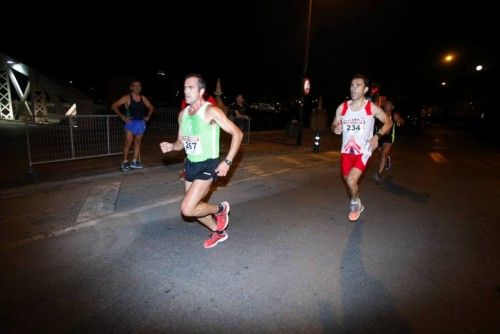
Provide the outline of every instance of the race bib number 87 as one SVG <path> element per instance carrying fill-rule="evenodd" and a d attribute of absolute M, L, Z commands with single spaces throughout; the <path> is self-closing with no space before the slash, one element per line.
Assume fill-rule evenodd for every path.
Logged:
<path fill-rule="evenodd" d="M 200 155 L 202 154 L 202 150 L 200 138 L 195 136 L 185 136 L 184 135 L 183 140 L 185 151 L 186 153 L 190 155 Z"/>

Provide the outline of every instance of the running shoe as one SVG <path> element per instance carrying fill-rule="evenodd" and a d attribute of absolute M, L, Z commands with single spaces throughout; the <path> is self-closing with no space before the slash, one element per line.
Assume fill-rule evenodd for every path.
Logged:
<path fill-rule="evenodd" d="M 228 235 L 227 232 L 222 233 L 222 234 L 215 232 L 210 235 L 209 239 L 205 240 L 203 246 L 208 249 L 214 247 L 220 242 L 222 242 L 228 239 Z"/>
<path fill-rule="evenodd" d="M 134 161 L 130 164 L 130 168 L 133 169 L 142 169 L 144 166 L 138 161 Z"/>
<path fill-rule="evenodd" d="M 364 208 L 359 198 L 358 200 L 353 202 L 352 200 L 350 203 L 350 210 L 349 217 L 348 217 L 351 222 L 354 222 L 358 220 L 360 216 L 361 212 L 363 212 Z"/>
<path fill-rule="evenodd" d="M 127 172 L 130 171 L 130 166 L 128 162 L 123 162 L 121 165 L 121 169 L 123 172 Z"/>
<path fill-rule="evenodd" d="M 223 211 L 218 214 L 215 215 L 215 219 L 217 224 L 217 231 L 222 231 L 226 229 L 229 223 L 229 217 L 228 215 L 230 210 L 230 206 L 228 202 L 224 201 L 219 204 L 223 206 Z"/>

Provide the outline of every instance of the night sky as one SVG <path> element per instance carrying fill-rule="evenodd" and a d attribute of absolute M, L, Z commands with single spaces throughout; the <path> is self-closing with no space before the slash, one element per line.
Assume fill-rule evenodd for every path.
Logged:
<path fill-rule="evenodd" d="M 216 79 L 221 78 L 224 95 L 233 96 L 241 91 L 250 100 L 288 98 L 299 94 L 302 80 L 307 26 L 307 1 L 265 1 L 197 2 L 193 1 L 176 4 L 177 10 L 162 10 L 145 2 L 130 7 L 121 6 L 110 12 L 95 5 L 67 3 L 78 10 L 78 18 L 73 8 L 67 8 L 69 15 L 55 15 L 46 4 L 27 15 L 27 20 L 38 27 L 21 34 L 13 33 L 4 38 L 0 51 L 64 81 L 72 80 L 75 86 L 103 101 L 127 91 L 126 79 L 137 77 L 144 81 L 144 93 L 157 101 L 171 102 L 182 87 L 184 75 L 191 72 L 198 72 L 206 76 L 210 92 L 214 91 Z M 440 1 L 389 1 L 347 0 L 341 1 L 313 0 L 308 70 L 312 83 L 312 94 L 323 96 L 327 104 L 336 105 L 346 96 L 352 75 L 359 72 L 366 74 L 380 87 L 384 95 L 421 102 L 435 99 L 440 82 L 449 76 L 461 81 L 460 71 L 479 60 L 489 69 L 496 71 L 497 45 L 495 11 L 482 0 L 458 6 L 454 3 L 444 4 Z M 453 67 L 445 67 L 439 60 L 449 50 L 457 52 L 459 57 Z M 42 20 L 33 15 L 38 10 L 45 12 Z M 161 69 L 168 75 L 161 77 L 155 74 Z M 36 33 L 37 38 L 28 37 L 30 32 Z"/>

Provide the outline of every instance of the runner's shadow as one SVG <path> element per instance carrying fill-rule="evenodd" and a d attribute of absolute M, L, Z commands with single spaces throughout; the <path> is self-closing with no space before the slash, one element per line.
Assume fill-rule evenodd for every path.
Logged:
<path fill-rule="evenodd" d="M 390 296 L 390 292 L 384 288 L 383 283 L 371 276 L 366 272 L 363 261 L 362 244 L 362 231 L 363 223 L 358 221 L 351 232 L 349 238 L 348 243 L 342 257 L 340 272 L 340 278 L 342 309 L 341 319 L 342 329 L 350 332 L 369 333 L 410 333 L 409 327 L 405 322 Z"/>
<path fill-rule="evenodd" d="M 416 202 L 423 203 L 428 203 L 430 196 L 428 192 L 417 193 L 403 186 L 398 185 L 394 183 L 391 176 L 389 176 L 380 184 L 381 188 L 393 194 L 400 196 L 404 196 Z"/>

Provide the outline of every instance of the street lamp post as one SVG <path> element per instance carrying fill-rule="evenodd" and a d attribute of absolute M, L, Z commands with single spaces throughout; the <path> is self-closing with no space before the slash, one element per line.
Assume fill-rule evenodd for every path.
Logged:
<path fill-rule="evenodd" d="M 308 0 L 308 12 L 307 29 L 305 49 L 304 62 L 303 74 L 302 79 L 305 80 L 307 75 L 308 69 L 309 48 L 310 42 L 311 15 L 312 11 L 312 0 Z M 305 92 L 307 91 L 302 87 L 302 94 L 303 96 L 299 111 L 299 126 L 296 139 L 296 145 L 299 146 L 302 144 L 302 138 L 303 120 L 304 108 L 305 98 L 309 91 Z M 302 81 L 302 85 L 305 83 Z"/>
<path fill-rule="evenodd" d="M 448 99 L 453 97 L 457 100 L 457 104 L 454 110 L 456 115 L 468 117 L 474 116 L 478 112 L 477 110 L 480 106 L 477 101 L 479 97 L 477 89 L 477 72 L 484 70 L 481 64 L 474 64 L 471 58 L 465 53 L 460 54 L 455 52 L 449 52 L 443 56 L 442 63 L 448 66 L 452 66 L 455 72 L 453 78 L 455 83 L 450 82 L 450 88 L 454 87 L 453 95 L 450 91 Z M 444 86 L 447 84 L 443 82 L 442 85 Z"/>

